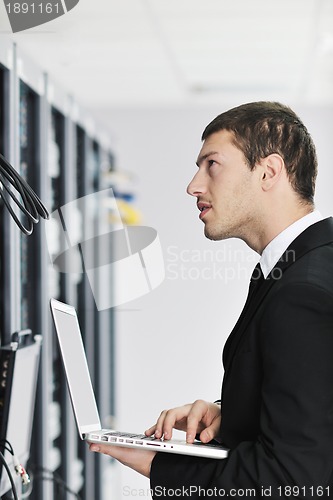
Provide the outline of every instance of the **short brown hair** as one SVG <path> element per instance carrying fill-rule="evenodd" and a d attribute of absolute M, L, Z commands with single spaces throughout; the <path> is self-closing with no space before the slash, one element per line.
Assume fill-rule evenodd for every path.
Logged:
<path fill-rule="evenodd" d="M 266 102 L 262 101 L 245 104 L 231 109 L 217 116 L 205 129 L 202 135 L 202 140 L 221 130 L 227 130 L 233 133 L 235 146 L 242 151 L 251 171 L 259 161 L 270 154 L 278 153 L 284 160 L 288 177 L 294 189 L 300 196 L 302 200 L 313 203 L 318 163 L 314 143 L 307 129 L 298 116 L 289 107 L 277 102 Z"/>

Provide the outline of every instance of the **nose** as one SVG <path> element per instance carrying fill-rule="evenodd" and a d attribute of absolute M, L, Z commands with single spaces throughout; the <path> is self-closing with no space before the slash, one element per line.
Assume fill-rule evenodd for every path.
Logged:
<path fill-rule="evenodd" d="M 205 185 L 203 172 L 199 169 L 197 173 L 196 173 L 187 187 L 187 193 L 192 196 L 196 196 L 196 197 L 204 193 L 206 189 Z"/>

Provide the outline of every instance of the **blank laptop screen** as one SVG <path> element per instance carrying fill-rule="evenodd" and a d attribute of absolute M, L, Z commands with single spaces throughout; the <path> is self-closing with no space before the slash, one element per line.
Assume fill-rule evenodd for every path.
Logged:
<path fill-rule="evenodd" d="M 80 434 L 93 430 L 100 429 L 100 421 L 92 387 L 82 340 L 78 322 L 74 308 L 69 308 L 74 313 L 68 313 L 58 309 L 53 304 L 52 309 L 61 351 L 68 384 L 72 402 Z"/>

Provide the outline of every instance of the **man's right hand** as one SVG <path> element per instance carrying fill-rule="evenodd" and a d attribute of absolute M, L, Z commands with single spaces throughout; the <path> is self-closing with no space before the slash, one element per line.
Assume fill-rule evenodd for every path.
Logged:
<path fill-rule="evenodd" d="M 221 420 L 221 408 L 219 404 L 198 400 L 193 403 L 172 409 L 162 411 L 155 425 L 144 432 L 148 437 L 153 435 L 157 438 L 171 439 L 173 429 L 181 430 L 186 432 L 186 442 L 193 443 L 197 434 L 200 434 L 200 439 L 203 443 L 207 443 L 216 437 L 219 432 Z"/>

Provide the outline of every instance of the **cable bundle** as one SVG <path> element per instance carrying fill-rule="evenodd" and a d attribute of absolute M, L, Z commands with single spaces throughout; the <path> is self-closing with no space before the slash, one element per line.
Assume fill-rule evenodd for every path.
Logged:
<path fill-rule="evenodd" d="M 23 484 L 27 484 L 31 481 L 25 470 L 19 462 L 16 456 L 15 456 L 13 448 L 9 441 L 5 439 L 0 440 L 0 445 L 3 450 L 6 450 L 12 455 L 16 473 L 21 476 Z M 1 450 L 0 453 L 0 460 L 6 471 L 11 485 L 11 489 L 13 494 L 14 500 L 18 500 L 17 490 L 16 489 L 14 480 L 9 467 Z"/>
<path fill-rule="evenodd" d="M 33 224 L 39 223 L 40 217 L 45 219 L 49 219 L 49 213 L 37 195 L 29 185 L 16 171 L 4 157 L 4 156 L 0 154 L 0 196 L 11 215 L 18 226 L 24 234 L 29 235 L 33 232 Z M 26 217 L 28 222 L 27 227 L 23 225 L 15 213 L 10 203 L 10 197 Z M 23 205 L 21 202 L 13 192 L 11 186 L 13 186 L 20 195 Z"/>
<path fill-rule="evenodd" d="M 81 500 L 80 495 L 67 486 L 67 485 L 60 475 L 53 471 L 30 463 L 29 474 L 20 463 L 14 452 L 12 445 L 7 439 L 0 439 L 0 460 L 6 471 L 10 482 L 12 495 L 9 497 L 15 500 L 19 500 L 13 476 L 4 456 L 5 449 L 12 455 L 12 456 L 15 473 L 20 477 L 23 485 L 28 488 L 24 493 L 20 495 L 20 499 L 29 498 L 33 490 L 34 483 L 40 480 L 53 482 L 57 490 L 56 497 L 58 500 L 61 498 L 65 499 L 70 495 L 77 500 Z M 1 498 L 7 498 L 7 494 Z"/>

